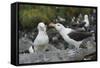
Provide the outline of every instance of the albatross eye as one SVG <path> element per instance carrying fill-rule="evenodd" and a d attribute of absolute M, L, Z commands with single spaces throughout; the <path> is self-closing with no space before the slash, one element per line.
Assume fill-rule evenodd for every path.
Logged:
<path fill-rule="evenodd" d="M 59 26 L 61 25 L 56 25 Z"/>

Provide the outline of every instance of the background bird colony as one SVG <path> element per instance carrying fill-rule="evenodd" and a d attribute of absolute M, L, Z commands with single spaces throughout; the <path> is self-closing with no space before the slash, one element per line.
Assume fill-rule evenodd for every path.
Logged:
<path fill-rule="evenodd" d="M 83 7 L 78 7 L 56 6 L 34 5 L 20 4 L 19 7 L 19 62 L 20 64 L 35 63 L 55 62 L 72 61 L 91 60 L 95 60 L 96 58 L 96 41 L 95 37 L 96 33 L 96 10 L 95 8 Z M 88 15 L 89 20 L 90 24 L 88 27 L 88 30 L 84 30 L 88 32 L 93 32 L 93 35 L 91 39 L 89 38 L 86 39 L 87 42 L 87 40 L 90 41 L 86 43 L 87 45 L 80 46 L 80 48 L 79 49 L 75 49 L 74 45 L 70 45 L 66 42 L 65 42 L 61 36 L 55 28 L 52 28 L 48 26 L 50 22 L 58 22 L 62 24 L 66 27 L 75 28 L 73 29 L 80 28 L 76 26 L 73 24 L 78 24 L 84 21 L 84 15 Z M 38 33 L 37 25 L 38 27 L 39 22 L 44 22 L 46 26 L 47 25 L 46 29 L 47 29 L 46 31 L 49 38 L 49 42 L 47 46 L 49 46 L 44 52 L 38 53 L 38 54 L 34 52 L 34 53 L 28 53 L 29 47 L 34 46 L 32 45 Z M 44 38 L 43 39 L 44 41 Z"/>

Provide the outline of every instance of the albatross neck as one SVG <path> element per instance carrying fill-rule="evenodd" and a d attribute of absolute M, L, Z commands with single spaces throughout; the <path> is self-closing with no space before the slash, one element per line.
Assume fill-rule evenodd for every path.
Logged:
<path fill-rule="evenodd" d="M 40 31 L 39 29 L 38 33 L 41 34 L 47 34 L 46 31 Z"/>
<path fill-rule="evenodd" d="M 64 27 L 63 26 L 61 30 L 59 30 L 59 33 L 61 34 L 67 29 Z"/>

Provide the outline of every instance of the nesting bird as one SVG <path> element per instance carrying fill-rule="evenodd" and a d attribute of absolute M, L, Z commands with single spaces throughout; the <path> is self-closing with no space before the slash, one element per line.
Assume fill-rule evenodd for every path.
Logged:
<path fill-rule="evenodd" d="M 88 15 L 84 15 L 84 22 L 87 23 L 83 26 L 88 27 L 90 25 L 88 17 Z"/>
<path fill-rule="evenodd" d="M 49 39 L 47 34 L 46 31 L 46 25 L 42 22 L 41 21 L 38 25 L 37 30 L 38 28 L 38 34 L 33 43 L 33 46 L 30 47 L 29 50 L 30 53 L 37 52 L 45 51 L 46 47 L 47 49 L 47 44 L 49 43 Z"/>
<path fill-rule="evenodd" d="M 75 23 L 75 19 L 77 18 L 73 17 L 72 16 L 71 22 L 74 23 Z"/>
<path fill-rule="evenodd" d="M 82 32 L 74 30 L 70 28 L 65 28 L 62 24 L 58 23 L 55 24 L 51 23 L 48 25 L 51 26 L 55 27 L 55 28 L 60 34 L 64 40 L 68 43 L 72 45 L 75 45 L 76 48 L 80 48 L 79 47 L 84 39 L 88 37 L 92 36 L 92 34 L 88 32 Z"/>

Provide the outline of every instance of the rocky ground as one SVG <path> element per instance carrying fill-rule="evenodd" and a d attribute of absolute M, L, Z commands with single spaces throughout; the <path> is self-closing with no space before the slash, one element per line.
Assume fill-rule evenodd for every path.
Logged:
<path fill-rule="evenodd" d="M 96 43 L 92 41 L 94 40 L 89 40 L 92 38 L 90 38 L 86 39 L 87 43 L 83 46 L 78 49 L 74 48 L 71 47 L 70 49 L 70 47 L 66 48 L 65 48 L 63 43 L 61 48 L 61 45 L 59 50 L 59 46 L 58 48 L 51 44 L 48 44 L 48 51 L 43 52 L 39 53 L 32 53 L 34 54 L 25 53 L 21 54 L 23 53 L 19 53 L 19 63 L 21 64 L 28 63 L 32 63 L 47 62 L 54 62 L 69 61 L 75 61 L 88 60 L 92 60 L 96 59 Z M 19 41 L 19 45 L 20 49 L 19 47 L 19 52 L 26 50 L 32 45 L 27 41 L 23 41 L 23 39 L 22 37 Z M 90 54 L 95 53 L 92 55 Z"/>

